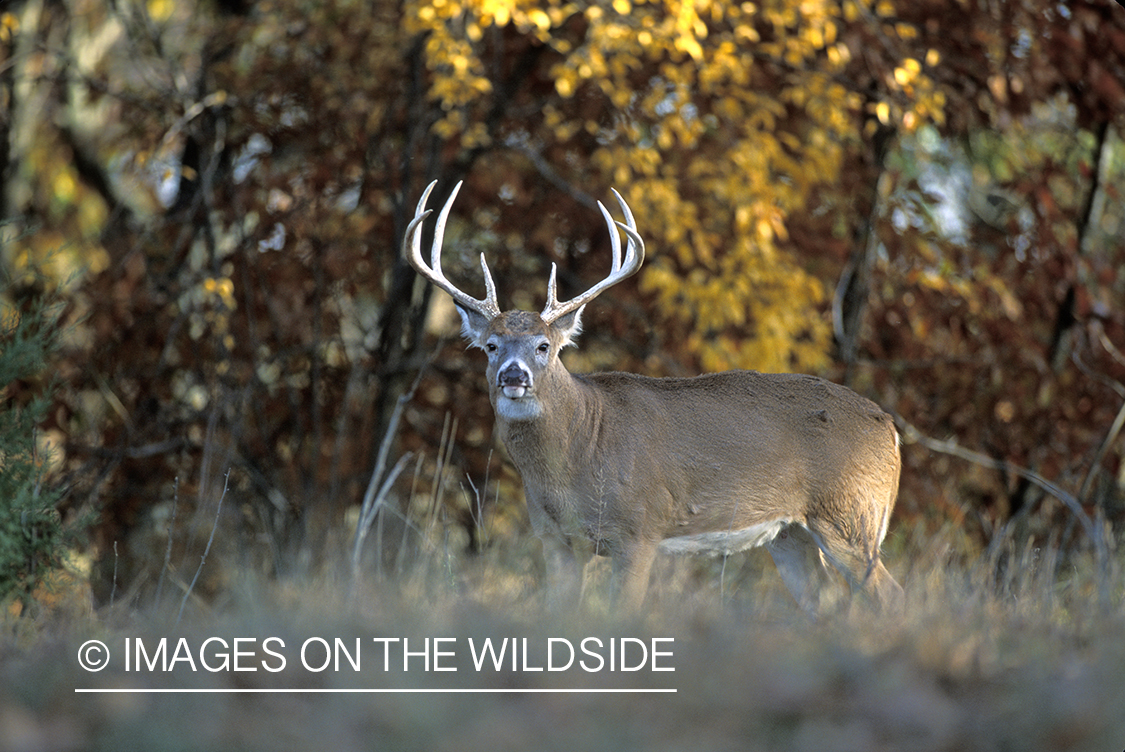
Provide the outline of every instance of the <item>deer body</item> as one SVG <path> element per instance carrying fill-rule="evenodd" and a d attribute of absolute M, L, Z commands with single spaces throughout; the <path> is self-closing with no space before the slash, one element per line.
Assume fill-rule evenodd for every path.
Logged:
<path fill-rule="evenodd" d="M 890 417 L 873 403 L 844 387 L 814 376 L 733 371 L 690 378 L 654 378 L 626 373 L 569 374 L 558 352 L 574 342 L 585 302 L 639 268 L 644 250 L 626 203 L 618 197 L 629 224 L 614 224 L 602 206 L 614 243 L 614 268 L 609 278 L 582 296 L 562 305 L 556 299 L 553 269 L 545 312 L 499 311 L 491 278 L 482 256 L 489 298 L 475 301 L 449 284 L 440 270 L 441 233 L 453 196 L 440 215 L 429 267 L 421 257 L 416 229 L 424 217 L 428 188 L 406 237 L 407 250 L 417 269 L 456 298 L 465 336 L 488 355 L 487 379 L 500 435 L 523 480 L 532 526 L 544 544 L 549 579 L 559 600 L 581 592 L 584 566 L 592 554 L 612 556 L 614 588 L 623 607 L 635 608 L 644 600 L 652 562 L 658 550 L 723 553 L 766 544 L 787 586 L 801 605 L 815 610 L 824 575 L 825 558 L 877 605 L 898 608 L 902 590 L 883 566 L 878 555 L 897 492 L 900 464 L 897 435 Z M 617 226 L 626 232 L 630 248 L 622 264 Z"/>

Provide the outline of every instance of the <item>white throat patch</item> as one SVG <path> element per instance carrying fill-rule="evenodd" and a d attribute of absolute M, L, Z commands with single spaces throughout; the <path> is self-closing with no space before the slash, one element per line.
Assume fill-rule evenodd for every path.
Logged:
<path fill-rule="evenodd" d="M 534 397 L 511 398 L 504 395 L 503 389 L 497 398 L 496 409 L 497 414 L 504 419 L 513 421 L 530 420 L 539 417 L 542 409 L 539 400 Z"/>

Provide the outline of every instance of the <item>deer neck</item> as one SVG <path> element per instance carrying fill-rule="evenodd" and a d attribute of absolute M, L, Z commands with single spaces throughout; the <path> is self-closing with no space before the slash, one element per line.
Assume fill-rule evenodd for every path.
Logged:
<path fill-rule="evenodd" d="M 590 442 L 576 439 L 595 436 L 599 412 L 591 387 L 561 368 L 541 386 L 538 395 L 538 410 L 529 411 L 529 417 L 517 419 L 506 417 L 497 409 L 496 416 L 501 438 L 516 465 L 524 475 L 544 473 L 557 477 L 564 469 L 571 454 L 580 446 Z"/>

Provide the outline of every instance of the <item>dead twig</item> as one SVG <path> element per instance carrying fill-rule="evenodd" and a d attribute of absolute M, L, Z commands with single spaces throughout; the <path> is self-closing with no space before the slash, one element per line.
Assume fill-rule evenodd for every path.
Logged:
<path fill-rule="evenodd" d="M 406 406 L 412 399 L 426 369 L 424 366 L 418 373 L 409 390 L 399 396 L 390 418 L 380 446 L 375 465 L 365 492 L 353 541 L 352 556 L 353 588 L 357 580 L 363 547 L 371 525 L 380 509 L 384 507 L 383 503 L 391 487 L 413 454 L 407 452 L 397 462 L 384 480 L 384 473 L 388 458 L 400 420 Z M 409 521 L 404 519 L 409 527 Z"/>
<path fill-rule="evenodd" d="M 1103 555 L 1104 542 L 1095 524 L 1076 497 L 1041 475 L 1027 468 L 974 451 L 961 446 L 953 439 L 939 440 L 926 435 L 895 412 L 894 418 L 906 443 L 918 443 L 933 451 L 954 456 L 988 468 L 1008 472 L 1028 480 L 1059 500 L 1069 509 L 1082 526 L 1084 531 L 1098 550 L 1099 557 Z"/>
<path fill-rule="evenodd" d="M 177 625 L 180 621 L 184 608 L 195 586 L 199 576 L 203 568 L 208 554 L 212 545 L 218 525 L 223 501 L 225 498 L 229 485 L 229 479 L 230 471 L 229 468 L 225 476 L 223 490 L 218 501 L 213 526 L 198 567 L 192 580 L 184 594 L 176 620 Z"/>

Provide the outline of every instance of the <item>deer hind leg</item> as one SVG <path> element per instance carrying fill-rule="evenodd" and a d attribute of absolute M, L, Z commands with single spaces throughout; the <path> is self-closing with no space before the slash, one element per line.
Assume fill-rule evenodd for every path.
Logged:
<path fill-rule="evenodd" d="M 893 614 L 901 613 L 904 600 L 904 591 L 882 563 L 879 553 L 879 541 L 873 540 L 878 534 L 872 533 L 869 541 L 862 533 L 863 527 L 854 535 L 845 535 L 838 526 L 815 519 L 809 519 L 809 531 L 825 556 L 846 579 L 853 594 L 861 592 L 875 612 Z"/>
<path fill-rule="evenodd" d="M 801 608 L 814 616 L 820 611 L 821 595 L 830 585 L 830 580 L 820 548 L 815 540 L 804 527 L 798 524 L 792 524 L 781 531 L 766 547 L 769 552 L 785 585 Z"/>

